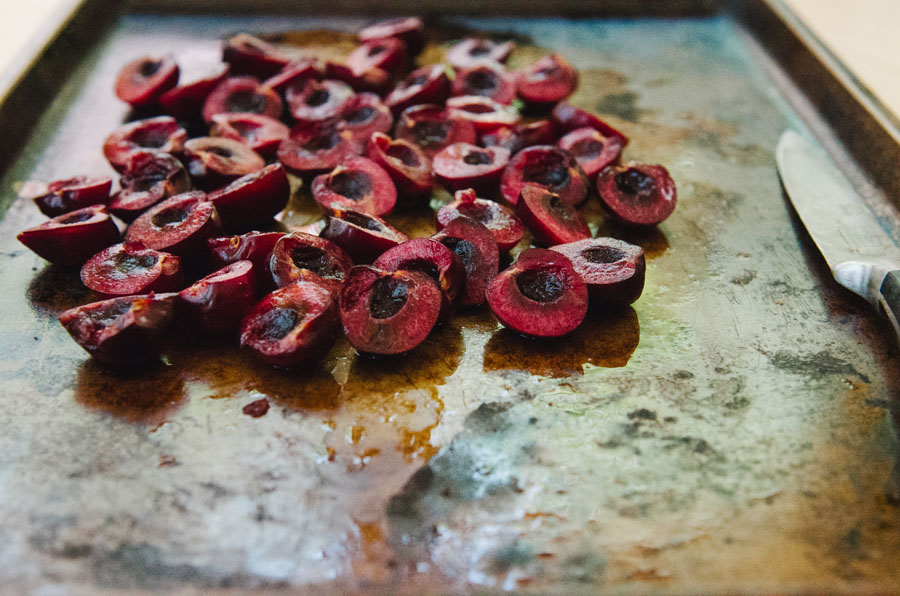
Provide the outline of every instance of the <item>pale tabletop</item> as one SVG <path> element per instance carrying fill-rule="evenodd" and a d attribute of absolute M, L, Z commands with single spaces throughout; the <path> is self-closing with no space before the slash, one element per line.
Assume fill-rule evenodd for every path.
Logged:
<path fill-rule="evenodd" d="M 855 0 L 851 3 L 846 0 L 784 0 L 879 99 L 896 114 L 900 116 L 900 37 L 895 30 L 900 20 L 900 0 Z M 33 46 L 38 33 L 59 20 L 59 15 L 67 12 L 78 0 L 29 0 L 23 3 L 6 0 L 0 21 L 0 74 L 7 73 L 24 59 L 23 54 Z"/>

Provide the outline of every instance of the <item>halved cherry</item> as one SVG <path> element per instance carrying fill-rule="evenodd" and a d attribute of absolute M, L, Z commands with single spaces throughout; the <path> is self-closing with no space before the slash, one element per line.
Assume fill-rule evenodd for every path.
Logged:
<path fill-rule="evenodd" d="M 290 114 L 299 124 L 315 123 L 332 119 L 338 116 L 344 103 L 354 95 L 353 89 L 344 82 L 335 80 L 325 80 L 320 82 L 312 79 L 307 79 L 298 86 L 289 86 L 285 93 L 286 100 Z"/>
<path fill-rule="evenodd" d="M 108 203 L 112 180 L 107 176 L 90 177 L 86 176 L 78 176 L 70 178 L 51 182 L 47 187 L 47 192 L 33 199 L 42 213 L 48 216 L 53 217 L 94 205 L 104 205 Z"/>
<path fill-rule="evenodd" d="M 176 294 L 152 294 L 118 297 L 69 309 L 60 315 L 60 322 L 73 339 L 93 357 L 98 361 L 111 366 L 129 366 L 143 364 L 158 357 L 161 337 L 173 317 Z"/>
<path fill-rule="evenodd" d="M 216 208 L 226 228 L 234 230 L 248 229 L 264 225 L 271 222 L 272 218 L 285 208 L 290 198 L 290 184 L 284 169 L 280 163 L 275 163 L 237 179 L 225 187 L 212 192 L 208 195 L 208 199 Z"/>
<path fill-rule="evenodd" d="M 398 38 L 405 43 L 411 56 L 418 54 L 424 44 L 424 23 L 417 17 L 398 17 L 377 22 L 361 30 L 358 34 L 359 39 L 364 42 L 389 38 Z"/>
<path fill-rule="evenodd" d="M 110 212 L 126 222 L 130 222 L 142 212 L 151 206 L 168 197 L 190 190 L 191 181 L 188 173 L 180 161 L 168 153 L 146 150 L 132 153 L 127 163 L 124 174 L 120 179 L 120 190 L 113 195 L 109 203 Z"/>
<path fill-rule="evenodd" d="M 314 199 L 325 208 L 350 209 L 367 213 L 377 216 L 382 216 L 391 212 L 397 200 L 397 193 L 393 182 L 385 170 L 373 161 L 362 157 L 350 157 L 329 173 L 320 175 L 313 180 L 311 188 Z"/>
<path fill-rule="evenodd" d="M 288 137 L 290 129 L 280 121 L 264 115 L 247 113 L 225 113 L 213 115 L 210 127 L 209 136 L 229 138 L 241 142 L 265 158 L 274 156 L 282 140 Z"/>
<path fill-rule="evenodd" d="M 513 155 L 525 148 L 537 145 L 547 145 L 554 144 L 557 139 L 557 127 L 554 121 L 545 119 L 532 122 L 526 124 L 520 123 L 513 126 L 504 125 L 484 131 L 480 136 L 480 141 L 483 146 L 499 146 L 510 150 Z"/>
<path fill-rule="evenodd" d="M 147 248 L 139 243 L 126 242 L 113 245 L 97 253 L 82 266 L 80 273 L 81 280 L 88 288 L 106 296 L 121 296 L 144 293 L 176 291 L 180 288 L 182 281 L 181 263 L 179 257 L 163 252 Z"/>
<path fill-rule="evenodd" d="M 187 167 L 192 179 L 198 187 L 209 190 L 218 188 L 233 181 L 242 176 L 261 170 L 265 165 L 265 160 L 257 153 L 239 141 L 222 137 L 199 137 L 186 141 L 184 150 Z"/>
<path fill-rule="evenodd" d="M 492 147 L 484 148 L 468 143 L 455 143 L 448 146 L 435 156 L 432 164 L 434 173 L 438 179 L 447 189 L 452 191 L 468 188 L 484 189 L 495 188 L 499 181 L 502 173 L 510 158 L 510 151 L 501 147 Z"/>
<path fill-rule="evenodd" d="M 483 96 L 505 105 L 512 103 L 516 96 L 516 79 L 497 64 L 483 63 L 460 69 L 451 85 L 451 96 Z"/>
<path fill-rule="evenodd" d="M 621 138 L 623 146 L 627 145 L 629 140 L 627 136 L 596 116 L 565 101 L 561 101 L 554 108 L 551 113 L 552 120 L 557 123 L 560 129 L 565 133 L 584 127 L 589 127 L 599 131 L 605 137 L 613 137 L 617 136 Z"/>
<path fill-rule="evenodd" d="M 290 61 L 273 45 L 263 40 L 248 34 L 242 33 L 228 39 L 223 45 L 223 60 L 231 65 L 232 71 L 238 75 L 249 75 L 260 79 L 273 76 L 282 70 Z"/>
<path fill-rule="evenodd" d="M 469 95 L 465 96 L 451 97 L 446 103 L 452 117 L 466 120 L 472 122 L 477 131 L 491 130 L 499 126 L 508 126 L 517 124 L 521 118 L 518 112 L 509 106 L 505 106 L 488 97 Z"/>
<path fill-rule="evenodd" d="M 389 108 L 385 106 L 379 97 L 373 93 L 359 93 L 344 103 L 338 116 L 336 127 L 338 131 L 348 132 L 353 140 L 360 148 L 364 148 L 372 134 L 376 132 L 387 133 L 393 125 L 393 116 Z"/>
<path fill-rule="evenodd" d="M 474 125 L 469 121 L 450 117 L 450 113 L 441 106 L 430 104 L 424 104 L 408 107 L 398 116 L 394 136 L 399 139 L 408 141 L 418 146 L 429 158 L 433 158 L 436 154 L 446 147 L 454 143 L 474 143 L 478 140 Z"/>
<path fill-rule="evenodd" d="M 200 118 L 203 106 L 207 98 L 218 85 L 222 83 L 230 74 L 230 66 L 226 63 L 222 63 L 215 66 L 215 70 L 203 78 L 184 84 L 179 85 L 167 91 L 160 96 L 159 101 L 160 106 L 165 113 L 181 120 L 194 120 Z"/>
<path fill-rule="evenodd" d="M 119 231 L 107 212 L 106 206 L 94 205 L 60 215 L 36 227 L 24 230 L 17 235 L 17 239 L 28 248 L 43 258 L 53 263 L 71 266 L 80 266 L 95 253 L 119 241 Z"/>
<path fill-rule="evenodd" d="M 164 92 L 176 86 L 179 78 L 179 69 L 172 56 L 155 57 L 145 56 L 127 63 L 118 74 L 115 84 L 115 93 L 119 98 L 133 106 L 140 108 L 154 105 Z"/>
<path fill-rule="evenodd" d="M 437 227 L 439 231 L 445 228 L 452 219 L 462 216 L 468 217 L 477 221 L 489 229 L 497 242 L 499 250 L 505 252 L 511 249 L 519 243 L 524 234 L 524 226 L 514 212 L 507 207 L 493 201 L 477 198 L 474 190 L 468 189 L 455 192 L 454 201 L 440 208 L 437 213 Z"/>
<path fill-rule="evenodd" d="M 601 204 L 608 213 L 623 223 L 638 226 L 653 226 L 665 220 L 674 210 L 677 198 L 676 187 L 666 168 L 660 165 L 650 165 L 631 161 L 621 166 L 609 168 L 598 177 L 597 186 Z"/>
<path fill-rule="evenodd" d="M 257 281 L 253 263 L 248 260 L 240 260 L 212 273 L 179 292 L 181 308 L 191 323 L 207 333 L 218 333 L 236 328 L 256 302 Z"/>
<path fill-rule="evenodd" d="M 590 237 L 590 231 L 583 217 L 574 206 L 566 202 L 557 194 L 537 184 L 528 183 L 522 187 L 520 198 L 516 206 L 517 215 L 531 232 L 537 245 L 551 246 L 572 242 Z"/>
<path fill-rule="evenodd" d="M 329 79 L 344 83 L 357 92 L 368 92 L 383 93 L 388 89 L 392 80 L 390 73 L 380 68 L 374 67 L 362 69 L 346 64 L 328 61 L 325 66 L 325 76 Z"/>
<path fill-rule="evenodd" d="M 403 140 L 393 140 L 383 133 L 373 133 L 366 149 L 366 156 L 385 169 L 395 184 L 399 199 L 410 202 L 428 195 L 432 189 L 434 181 L 430 161 L 416 145 Z"/>
<path fill-rule="evenodd" d="M 282 94 L 289 86 L 300 85 L 303 80 L 318 78 L 320 73 L 317 60 L 313 58 L 301 58 L 288 64 L 278 73 L 263 81 L 262 85 Z"/>
<path fill-rule="evenodd" d="M 564 150 L 554 146 L 540 145 L 526 148 L 514 155 L 503 172 L 500 187 L 501 192 L 506 200 L 515 206 L 524 185 L 528 183 L 535 183 L 557 194 L 564 203 L 577 205 L 584 201 L 587 195 L 589 181 L 572 155 Z"/>
<path fill-rule="evenodd" d="M 518 260 L 509 268 L 497 275 L 487 287 L 486 297 L 491 309 L 503 325 L 525 335 L 546 338 L 563 336 L 577 328 L 584 319 L 588 309 L 588 291 L 584 282 L 575 270 L 568 258 L 559 253 L 543 249 L 528 249 L 520 254 Z"/>
<path fill-rule="evenodd" d="M 282 141 L 277 153 L 278 160 L 290 171 L 301 176 L 313 176 L 331 170 L 344 160 L 359 153 L 359 146 L 350 132 L 338 130 L 333 123 L 328 121 L 307 125 L 301 125 L 293 128 L 287 140 Z"/>
<path fill-rule="evenodd" d="M 437 322 L 441 311 L 443 294 L 427 274 L 414 270 L 406 270 L 391 272 L 383 271 L 371 266 L 361 265 L 352 269 L 341 291 L 339 303 L 341 321 L 345 335 L 356 350 L 366 354 L 393 355 L 408 352 L 425 340 Z"/>
<path fill-rule="evenodd" d="M 125 235 L 126 242 L 143 244 L 147 248 L 164 251 L 184 257 L 196 253 L 205 252 L 206 239 L 221 233 L 221 221 L 214 205 L 207 200 L 205 193 L 198 191 L 192 191 L 171 197 L 152 207 L 138 217 L 127 229 Z"/>
<path fill-rule="evenodd" d="M 212 117 L 217 114 L 230 113 L 249 113 L 265 115 L 276 119 L 280 118 L 284 105 L 280 96 L 270 88 L 261 85 L 257 79 L 251 76 L 232 76 L 221 82 L 208 96 L 202 108 L 202 116 L 207 123 L 212 121 Z"/>
<path fill-rule="evenodd" d="M 422 271 L 432 278 L 444 295 L 444 303 L 442 307 L 442 317 L 449 315 L 457 299 L 465 289 L 465 270 L 458 256 L 449 248 L 437 241 L 429 238 L 414 238 L 382 253 L 373 263 L 374 267 L 387 271 L 412 270 Z"/>
<path fill-rule="evenodd" d="M 320 231 L 320 236 L 340 246 L 352 258 L 355 263 L 370 263 L 386 251 L 408 240 L 407 236 L 378 217 L 348 209 L 329 209 L 329 216 L 325 227 Z"/>
<path fill-rule="evenodd" d="M 119 128 L 109 135 L 104 141 L 103 150 L 104 155 L 112 167 L 120 173 L 124 171 L 132 154 L 136 151 L 143 150 L 156 150 L 172 154 L 180 153 L 188 136 L 186 130 L 173 118 L 169 116 L 161 116 L 131 122 Z"/>
<path fill-rule="evenodd" d="M 505 62 L 515 46 L 514 42 L 510 41 L 498 43 L 488 39 L 476 38 L 467 38 L 457 43 L 448 50 L 445 57 L 446 61 L 456 69 L 462 69 L 490 62 L 501 63 Z"/>
<path fill-rule="evenodd" d="M 270 257 L 270 270 L 276 286 L 282 287 L 301 280 L 315 282 L 336 293 L 347 274 L 353 266 L 353 262 L 341 247 L 326 239 L 300 232 L 291 232 L 277 241 Z"/>
<path fill-rule="evenodd" d="M 346 61 L 347 66 L 356 71 L 361 72 L 374 68 L 383 70 L 392 75 L 396 73 L 405 66 L 408 60 L 405 43 L 400 38 L 388 37 L 387 38 L 375 39 L 363 42 L 351 52 Z"/>
<path fill-rule="evenodd" d="M 578 84 L 578 73 L 564 57 L 556 53 L 552 53 L 536 62 L 532 65 L 519 73 L 517 84 L 517 92 L 520 98 L 529 103 L 540 106 L 554 104 L 566 98 L 574 92 Z"/>
<path fill-rule="evenodd" d="M 462 216 L 452 220 L 439 232 L 431 237 L 454 252 L 462 264 L 465 271 L 465 288 L 459 298 L 460 304 L 464 306 L 478 305 L 485 301 L 485 290 L 488 284 L 498 274 L 499 260 L 499 252 L 497 242 L 490 230 L 475 220 Z"/>
<path fill-rule="evenodd" d="M 627 306 L 639 298 L 642 292 L 645 276 L 645 261 L 643 248 L 624 241 L 605 237 L 598 237 L 555 246 L 550 249 L 566 255 L 587 285 L 591 304 L 602 308 Z"/>
<path fill-rule="evenodd" d="M 339 322 L 336 297 L 332 293 L 315 283 L 300 281 L 279 289 L 265 297 L 243 319 L 240 329 L 240 344 L 252 349 L 263 361 L 277 367 L 292 367 L 322 356 L 326 353 L 336 337 Z"/>
<path fill-rule="evenodd" d="M 237 236 L 210 238 L 207 241 L 213 264 L 221 267 L 242 260 L 248 260 L 252 262 L 258 278 L 264 278 L 268 271 L 269 259 L 277 241 L 287 234 L 280 232 L 263 232 L 254 231 Z"/>
<path fill-rule="evenodd" d="M 389 108 L 396 113 L 412 105 L 427 104 L 438 104 L 443 103 L 449 95 L 450 89 L 450 83 L 443 65 L 437 64 L 423 67 L 413 71 L 394 88 L 384 101 Z"/>
<path fill-rule="evenodd" d="M 598 174 L 607 167 L 618 162 L 623 146 L 622 138 L 618 136 L 606 137 L 594 128 L 584 127 L 570 132 L 558 140 L 557 145 L 571 154 L 591 181 L 595 181 Z"/>

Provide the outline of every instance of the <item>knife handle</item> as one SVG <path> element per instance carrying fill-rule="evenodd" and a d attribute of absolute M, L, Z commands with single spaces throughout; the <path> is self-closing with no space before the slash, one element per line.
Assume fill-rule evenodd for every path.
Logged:
<path fill-rule="evenodd" d="M 885 276 L 879 289 L 879 305 L 882 312 L 890 321 L 893 327 L 895 333 L 895 337 L 900 341 L 900 312 L 900 270 L 891 270 Z"/>

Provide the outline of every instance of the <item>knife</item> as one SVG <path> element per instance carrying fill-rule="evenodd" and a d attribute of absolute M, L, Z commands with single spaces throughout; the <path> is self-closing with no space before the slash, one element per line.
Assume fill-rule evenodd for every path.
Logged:
<path fill-rule="evenodd" d="M 796 211 L 839 284 L 867 300 L 892 323 L 897 339 L 900 339 L 900 249 L 885 232 L 859 195 L 822 150 L 793 130 L 787 130 L 781 135 L 776 152 L 778 171 L 787 194 Z"/>

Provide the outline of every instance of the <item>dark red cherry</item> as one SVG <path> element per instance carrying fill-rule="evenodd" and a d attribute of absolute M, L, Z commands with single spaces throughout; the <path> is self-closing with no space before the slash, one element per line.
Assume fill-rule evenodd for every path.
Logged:
<path fill-rule="evenodd" d="M 251 76 L 226 77 L 209 95 L 203 105 L 202 114 L 203 118 L 208 124 L 216 114 L 231 113 L 249 113 L 265 115 L 275 119 L 280 118 L 284 105 L 280 96 L 270 88 L 261 85 L 257 79 Z"/>
<path fill-rule="evenodd" d="M 509 126 L 517 124 L 521 117 L 517 111 L 510 107 L 501 104 L 488 97 L 468 95 L 453 97 L 447 100 L 446 104 L 452 118 L 456 118 L 466 120 L 472 123 L 478 131 L 492 130 L 500 126 Z"/>
<path fill-rule="evenodd" d="M 283 123 L 273 118 L 257 114 L 243 113 L 228 113 L 214 115 L 210 124 L 210 136 L 228 138 L 241 142 L 263 157 L 274 157 L 281 142 L 289 136 L 290 129 Z"/>
<path fill-rule="evenodd" d="M 115 93 L 119 98 L 133 106 L 139 108 L 153 106 L 164 92 L 176 86 L 179 78 L 179 69 L 172 56 L 154 57 L 146 56 L 132 61 L 125 65 L 119 73 L 115 83 Z"/>
<path fill-rule="evenodd" d="M 505 252 L 511 249 L 519 243 L 524 234 L 525 227 L 514 212 L 507 207 L 493 201 L 477 198 L 474 189 L 456 191 L 454 201 L 440 208 L 437 213 L 437 227 L 439 231 L 446 227 L 453 218 L 464 216 L 476 220 L 490 230 L 494 236 L 500 251 Z"/>
<path fill-rule="evenodd" d="M 148 248 L 167 252 L 184 257 L 197 253 L 205 254 L 206 240 L 221 233 L 221 221 L 214 205 L 206 199 L 206 195 L 201 191 L 191 191 L 167 199 L 150 208 L 138 217 L 126 230 L 125 242 L 140 243 Z"/>
<path fill-rule="evenodd" d="M 289 86 L 302 85 L 301 81 L 317 78 L 320 76 L 317 60 L 313 58 L 301 58 L 288 64 L 278 73 L 263 81 L 262 86 L 267 87 L 279 93 L 284 93 Z"/>
<path fill-rule="evenodd" d="M 543 249 L 528 249 L 520 254 L 518 260 L 510 267 L 495 277 L 488 286 L 486 296 L 491 309 L 503 325 L 525 335 L 546 338 L 563 336 L 577 328 L 584 319 L 588 309 L 588 291 L 584 282 L 575 270 L 568 258 L 559 253 Z"/>
<path fill-rule="evenodd" d="M 385 103 L 395 114 L 410 106 L 422 104 L 439 104 L 444 102 L 450 94 L 450 83 L 443 65 L 436 64 L 423 67 L 413 71 L 395 87 L 385 99 Z"/>
<path fill-rule="evenodd" d="M 390 86 L 392 79 L 391 74 L 382 69 L 375 67 L 360 69 L 349 65 L 336 62 L 328 61 L 325 66 L 325 78 L 341 82 L 347 85 L 356 92 L 366 92 L 385 93 Z"/>
<path fill-rule="evenodd" d="M 586 111 L 576 107 L 566 101 L 562 101 L 557 104 L 552 111 L 551 115 L 552 119 L 564 133 L 585 127 L 593 128 L 598 131 L 605 137 L 621 137 L 623 147 L 629 142 L 628 137 L 613 127 L 596 116 Z"/>
<path fill-rule="evenodd" d="M 480 64 L 460 69 L 456 74 L 451 87 L 451 96 L 483 96 L 505 105 L 512 103 L 516 96 L 516 80 L 514 76 L 508 73 L 500 65 L 488 63 Z"/>
<path fill-rule="evenodd" d="M 550 249 L 563 254 L 570 259 L 575 269 L 587 284 L 591 305 L 603 308 L 615 308 L 629 305 L 640 297 L 644 285 L 645 273 L 645 261 L 643 248 L 614 238 L 598 237 L 555 246 Z"/>
<path fill-rule="evenodd" d="M 228 265 L 201 279 L 179 293 L 181 308 L 189 322 L 205 332 L 212 333 L 224 332 L 237 328 L 242 319 L 256 303 L 256 291 L 257 285 L 253 263 L 248 260 L 241 260 Z"/>
<path fill-rule="evenodd" d="M 589 127 L 583 127 L 570 132 L 563 136 L 557 143 L 559 147 L 567 151 L 573 156 L 589 179 L 594 181 L 599 173 L 607 167 L 618 162 L 623 146 L 623 139 L 617 136 L 605 137 L 598 131 Z"/>
<path fill-rule="evenodd" d="M 572 242 L 590 237 L 590 231 L 585 220 L 573 205 L 567 203 L 558 195 L 537 184 L 527 184 L 522 188 L 520 198 L 516 206 L 516 213 L 532 234 L 537 245 L 550 246 Z"/>
<path fill-rule="evenodd" d="M 325 355 L 335 339 L 339 326 L 336 296 L 318 284 L 300 281 L 281 288 L 262 299 L 243 319 L 240 329 L 240 344 L 251 348 L 259 358 L 271 365 L 286 368 L 296 366 Z"/>
<path fill-rule="evenodd" d="M 80 276 L 84 285 L 102 295 L 109 296 L 121 296 L 144 293 L 178 291 L 182 282 L 182 271 L 179 257 L 163 252 L 147 248 L 141 244 L 125 242 L 113 245 L 97 253 L 86 262 L 81 269 Z"/>
<path fill-rule="evenodd" d="M 285 93 L 286 100 L 290 114 L 299 124 L 316 123 L 332 119 L 338 116 L 345 102 L 355 95 L 353 89 L 343 81 L 331 80 L 318 81 L 311 79 L 307 79 L 298 86 L 289 86 Z"/>
<path fill-rule="evenodd" d="M 457 69 L 464 69 L 486 63 L 504 63 L 516 45 L 511 41 L 498 43 L 488 39 L 467 38 L 457 43 L 447 51 L 445 59 L 452 66 Z"/>
<path fill-rule="evenodd" d="M 382 253 L 373 263 L 374 267 L 387 271 L 412 270 L 422 271 L 430 276 L 441 290 L 445 298 L 442 312 L 443 316 L 449 315 L 457 299 L 465 289 L 465 271 L 460 260 L 454 252 L 439 242 L 428 238 L 414 238 Z"/>
<path fill-rule="evenodd" d="M 341 291 L 339 303 L 341 321 L 345 335 L 356 350 L 366 354 L 393 355 L 410 351 L 427 338 L 439 318 L 442 304 L 442 293 L 428 275 L 417 270 L 389 272 L 365 265 L 353 267 Z"/>
<path fill-rule="evenodd" d="M 514 155 L 502 174 L 500 190 L 506 200 L 515 205 L 524 185 L 528 183 L 535 183 L 559 195 L 564 203 L 577 205 L 584 201 L 587 195 L 589 181 L 571 154 L 564 150 L 551 146 L 533 146 L 525 149 Z"/>
<path fill-rule="evenodd" d="M 42 213 L 50 217 L 55 217 L 73 211 L 96 205 L 106 205 L 109 201 L 109 197 L 112 181 L 108 176 L 91 177 L 85 176 L 78 176 L 71 178 L 54 181 L 48 185 L 46 193 L 34 198 L 36 204 Z"/>
<path fill-rule="evenodd" d="M 578 84 L 578 73 L 567 60 L 557 53 L 553 53 L 537 61 L 530 67 L 518 73 L 517 90 L 518 96 L 528 103 L 540 106 L 554 104 L 566 98 L 573 93 Z"/>
<path fill-rule="evenodd" d="M 402 140 L 393 140 L 383 133 L 373 133 L 366 149 L 366 156 L 384 169 L 394 182 L 400 201 L 408 204 L 429 195 L 434 183 L 431 165 L 427 157 L 416 145 Z"/>
<path fill-rule="evenodd" d="M 338 130 L 332 122 L 322 122 L 311 125 L 301 125 L 293 128 L 287 140 L 282 141 L 277 153 L 278 160 L 290 171 L 298 175 L 310 177 L 333 169 L 344 160 L 359 153 L 361 147 L 350 132 Z"/>
<path fill-rule="evenodd" d="M 103 205 L 95 205 L 60 215 L 36 227 L 25 230 L 18 234 L 17 239 L 36 254 L 53 263 L 70 266 L 80 266 L 95 253 L 119 241 L 120 233 Z"/>
<path fill-rule="evenodd" d="M 230 66 L 224 62 L 215 66 L 213 72 L 202 78 L 186 84 L 179 85 L 167 91 L 160 96 L 159 103 L 164 113 L 180 120 L 195 120 L 200 118 L 203 106 L 207 98 L 230 74 Z"/>
<path fill-rule="evenodd" d="M 179 154 L 183 149 L 184 143 L 187 139 L 187 132 L 175 119 L 169 116 L 160 116 L 136 121 L 126 124 L 109 135 L 104 142 L 103 151 L 106 158 L 112 167 L 120 173 L 124 171 L 132 154 L 140 150 L 155 150 L 172 154 Z"/>
<path fill-rule="evenodd" d="M 372 93 L 360 93 L 345 102 L 338 116 L 336 127 L 338 131 L 347 132 L 358 147 L 364 148 L 372 134 L 376 132 L 387 133 L 392 128 L 394 119 L 389 108 L 383 104 L 380 98 Z"/>
<path fill-rule="evenodd" d="M 98 361 L 110 366 L 118 367 L 144 364 L 158 358 L 161 337 L 173 317 L 176 294 L 151 294 L 113 298 L 69 309 L 60 315 L 60 322 L 73 339 L 93 357 Z"/>
<path fill-rule="evenodd" d="M 468 188 L 491 190 L 495 189 L 500 180 L 501 175 L 510 158 L 510 151 L 501 147 L 492 147 L 484 148 L 468 143 L 454 143 L 444 149 L 434 157 L 432 166 L 435 176 L 447 189 L 452 191 Z"/>
<path fill-rule="evenodd" d="M 253 264 L 257 284 L 260 289 L 271 290 L 274 286 L 269 267 L 270 256 L 278 240 L 287 234 L 280 232 L 259 232 L 256 231 L 237 236 L 210 238 L 207 242 L 213 266 L 220 267 L 242 260 L 250 260 Z"/>
<path fill-rule="evenodd" d="M 291 232 L 277 241 L 270 257 L 270 270 L 276 285 L 282 287 L 301 280 L 316 282 L 336 294 L 347 274 L 353 266 L 353 262 L 342 248 L 326 239 L 300 232 Z"/>
<path fill-rule="evenodd" d="M 171 155 L 160 151 L 143 150 L 131 154 L 119 183 L 120 189 L 111 198 L 109 205 L 110 212 L 126 222 L 130 222 L 146 209 L 166 198 L 187 191 L 191 189 L 191 181 L 188 173 L 180 161 Z"/>
<path fill-rule="evenodd" d="M 557 139 L 557 126 L 552 120 L 539 120 L 526 124 L 519 123 L 513 126 L 501 126 L 484 131 L 480 136 L 480 141 L 483 146 L 499 146 L 510 150 L 513 155 L 522 149 L 536 145 L 547 145 L 554 144 Z"/>
<path fill-rule="evenodd" d="M 314 199 L 325 208 L 350 209 L 378 216 L 386 215 L 392 211 L 397 199 L 397 193 L 393 182 L 385 170 L 373 161 L 362 157 L 350 157 L 329 173 L 320 175 L 313 180 L 311 188 Z"/>
<path fill-rule="evenodd" d="M 361 30 L 357 35 L 362 42 L 368 42 L 374 40 L 382 40 L 388 38 L 397 38 L 403 41 L 411 56 L 417 55 L 424 45 L 424 23 L 417 17 L 400 17 L 379 21 Z"/>
<path fill-rule="evenodd" d="M 370 263 L 386 251 L 408 240 L 407 236 L 376 216 L 347 209 L 329 209 L 329 216 L 325 227 L 320 231 L 320 236 L 340 246 L 353 259 L 354 263 Z"/>
<path fill-rule="evenodd" d="M 628 162 L 621 166 L 609 168 L 598 177 L 597 186 L 601 204 L 610 215 L 623 223 L 636 226 L 653 226 L 665 220 L 674 210 L 677 198 L 676 187 L 666 168 L 660 165 L 651 165 L 634 162 Z"/>
<path fill-rule="evenodd" d="M 467 306 L 482 304 L 485 300 L 485 290 L 489 282 L 497 275 L 499 263 L 499 252 L 497 242 L 490 230 L 475 220 L 462 216 L 452 220 L 439 232 L 431 237 L 454 252 L 462 264 L 465 271 L 465 288 L 459 298 L 460 305 Z"/>
<path fill-rule="evenodd" d="M 429 104 L 407 107 L 398 117 L 395 129 L 395 137 L 417 145 L 429 158 L 433 158 L 436 154 L 446 147 L 454 143 L 474 143 L 478 140 L 474 125 L 466 120 L 451 118 L 449 112 L 441 106 Z"/>
<path fill-rule="evenodd" d="M 216 208 L 225 227 L 232 230 L 245 230 L 266 225 L 271 222 L 273 217 L 285 209 L 290 197 L 290 184 L 282 164 L 275 163 L 237 179 L 227 186 L 210 193 L 207 198 Z"/>
<path fill-rule="evenodd" d="M 356 71 L 361 72 L 371 69 L 381 69 L 393 76 L 406 65 L 408 60 L 405 43 L 399 38 L 388 37 L 363 42 L 351 52 L 346 61 L 347 66 Z"/>
<path fill-rule="evenodd" d="M 223 60 L 231 65 L 232 71 L 237 75 L 248 75 L 261 79 L 273 76 L 281 71 L 290 61 L 273 45 L 263 40 L 248 34 L 242 33 L 228 39 L 223 46 Z"/>
<path fill-rule="evenodd" d="M 188 170 L 193 181 L 198 187 L 208 190 L 216 189 L 241 177 L 258 171 L 265 167 L 265 160 L 257 153 L 241 142 L 222 137 L 200 137 L 188 140 L 185 144 L 184 152 Z"/>

